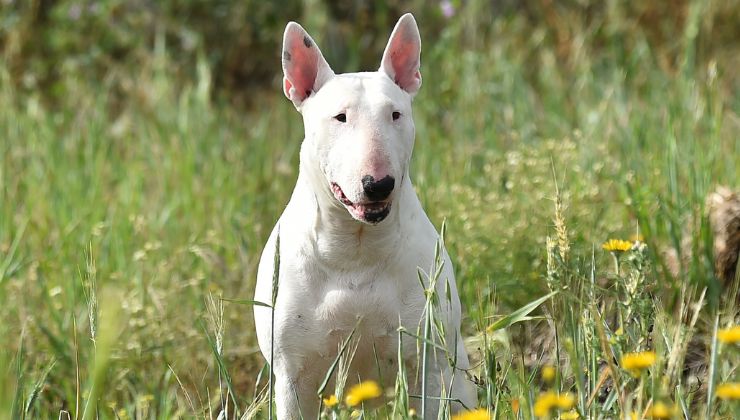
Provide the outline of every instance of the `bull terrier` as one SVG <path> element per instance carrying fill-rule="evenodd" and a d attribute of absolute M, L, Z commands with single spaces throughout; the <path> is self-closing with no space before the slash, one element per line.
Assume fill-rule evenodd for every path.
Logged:
<path fill-rule="evenodd" d="M 305 130 L 296 185 L 289 202 L 267 241 L 259 264 L 255 301 L 272 302 L 275 253 L 279 243 L 279 284 L 275 307 L 255 306 L 254 313 L 259 347 L 268 361 L 274 344 L 275 401 L 278 419 L 316 418 L 321 403 L 317 391 L 337 356 L 341 345 L 351 332 L 358 345 L 349 367 L 348 382 L 371 379 L 392 388 L 401 362 L 407 367 L 409 393 L 418 397 L 422 389 L 416 338 L 399 335 L 400 327 L 415 334 L 424 321 L 426 297 L 418 275 L 419 268 L 429 270 L 433 265 L 439 235 L 423 209 L 409 177 L 409 164 L 415 139 L 411 102 L 421 85 L 420 62 L 421 41 L 416 21 L 410 13 L 400 17 L 387 43 L 378 72 L 334 74 L 312 37 L 298 24 L 290 21 L 284 32 L 282 59 L 284 93 L 302 115 Z M 452 411 L 475 407 L 475 389 L 465 373 L 470 365 L 460 332 L 461 308 L 450 257 L 442 250 L 443 266 L 436 289 L 440 297 L 435 316 L 444 323 L 444 351 L 434 345 L 429 352 L 425 387 L 427 397 L 425 417 L 436 418 L 441 395 L 449 399 Z M 421 399 L 412 397 L 411 404 L 419 410 Z M 399 336 L 403 343 L 399 361 Z"/>

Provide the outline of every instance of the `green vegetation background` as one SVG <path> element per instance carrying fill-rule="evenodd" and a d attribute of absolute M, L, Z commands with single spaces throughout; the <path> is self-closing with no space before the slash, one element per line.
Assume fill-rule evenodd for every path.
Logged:
<path fill-rule="evenodd" d="M 251 299 L 260 248 L 288 199 L 295 177 L 303 122 L 280 90 L 280 42 L 285 23 L 297 19 L 314 37 L 337 72 L 375 69 L 392 26 L 403 12 L 413 11 L 421 28 L 423 86 L 415 102 L 417 138 L 412 170 L 419 196 L 436 226 L 447 220 L 447 246 L 454 259 L 466 316 L 465 333 L 476 334 L 475 319 L 509 311 L 545 293 L 546 236 L 551 235 L 556 181 L 561 190 L 574 253 L 585 271 L 593 249 L 611 236 L 626 237 L 639 230 L 650 247 L 654 270 L 668 309 L 683 284 L 707 286 L 711 305 L 717 306 L 723 289 L 714 274 L 704 197 L 719 184 L 738 188 L 740 156 L 740 3 L 735 0 L 640 2 L 575 0 L 410 2 L 252 1 L 0 0 L 0 411 L 55 418 L 62 409 L 78 415 L 92 397 L 100 397 L 100 416 L 159 417 L 210 413 L 223 389 L 209 338 L 221 351 L 241 407 L 249 401 L 264 361 L 257 350 L 250 306 L 211 298 Z M 662 251 L 687 249 L 694 250 L 673 276 Z M 93 354 L 104 344 L 109 350 L 110 362 L 103 372 L 94 369 Z M 513 338 L 525 347 L 532 331 L 522 327 Z M 98 322 L 97 313 L 114 307 L 118 316 Z M 608 256 L 597 251 L 597 260 L 608 265 Z"/>

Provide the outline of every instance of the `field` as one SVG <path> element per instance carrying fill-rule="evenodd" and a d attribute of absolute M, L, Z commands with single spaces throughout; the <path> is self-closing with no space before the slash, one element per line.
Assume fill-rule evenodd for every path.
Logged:
<path fill-rule="evenodd" d="M 414 105 L 417 135 L 411 173 L 420 199 L 437 228 L 445 224 L 445 244 L 453 259 L 464 309 L 463 326 L 479 386 L 479 407 L 495 418 L 740 418 L 740 349 L 736 345 L 740 275 L 724 280 L 716 271 L 707 197 L 720 186 L 740 189 L 740 2 L 695 0 L 643 6 L 618 2 L 534 2 L 535 6 L 498 13 L 492 4 L 477 1 L 448 3 L 455 13 L 423 12 L 424 4 L 412 6 L 421 28 L 423 85 Z M 259 254 L 295 183 L 302 119 L 280 90 L 278 73 L 241 93 L 249 99 L 232 100 L 205 47 L 183 64 L 170 39 L 156 32 L 135 60 L 105 64 L 101 77 L 85 71 L 84 61 L 56 61 L 56 84 L 38 83 L 11 59 L 28 34 L 23 28 L 25 8 L 14 4 L 0 15 L 0 279 L 0 418 L 267 418 L 267 366 L 255 343 L 251 303 Z M 279 16 L 268 50 L 278 66 L 282 24 L 298 18 L 319 43 L 336 71 L 357 71 L 367 58 L 334 53 L 326 36 L 335 23 L 321 1 L 311 1 L 301 15 Z M 337 388 L 340 403 L 324 411 L 342 418 L 412 418 L 403 390 L 385 390 L 389 401 L 379 409 L 348 407 Z M 393 22 L 370 18 L 373 38 L 384 45 Z M 347 40 L 349 52 L 362 50 L 359 37 Z M 626 245 L 601 246 L 611 238 L 630 242 Z"/>

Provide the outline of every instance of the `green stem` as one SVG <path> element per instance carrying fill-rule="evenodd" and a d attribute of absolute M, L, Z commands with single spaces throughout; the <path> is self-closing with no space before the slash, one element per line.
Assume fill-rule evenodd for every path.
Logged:
<path fill-rule="evenodd" d="M 620 276 L 619 257 L 617 253 L 616 252 L 612 252 L 612 256 L 614 261 L 615 273 L 618 278 Z"/>

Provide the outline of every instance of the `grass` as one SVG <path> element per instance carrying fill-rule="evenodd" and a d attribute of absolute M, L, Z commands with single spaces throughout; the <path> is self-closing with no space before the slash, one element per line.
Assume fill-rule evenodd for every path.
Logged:
<path fill-rule="evenodd" d="M 411 172 L 423 204 L 438 227 L 446 220 L 445 242 L 454 262 L 465 315 L 463 327 L 476 368 L 480 405 L 501 418 L 531 418 L 543 392 L 574 396 L 574 408 L 583 418 L 634 412 L 649 417 L 662 402 L 678 417 L 738 417 L 739 403 L 715 398 L 718 383 L 737 382 L 738 348 L 717 341 L 717 331 L 736 323 L 736 283 L 723 285 L 714 275 L 704 199 L 718 185 L 738 186 L 740 161 L 738 80 L 730 58 L 739 54 L 736 43 L 708 48 L 712 26 L 725 14 L 737 13 L 737 3 L 687 2 L 685 20 L 665 45 L 652 41 L 647 26 L 636 25 L 616 3 L 597 18 L 557 14 L 554 23 L 533 27 L 521 16 L 494 19 L 479 12 L 476 1 L 462 7 L 434 43 L 425 43 L 423 57 L 424 84 L 415 102 L 417 138 Z M 138 67 L 137 83 L 122 101 L 101 85 L 71 79 L 72 93 L 52 107 L 39 94 L 13 91 L 6 70 L 0 67 L 0 333 L 0 412 L 12 418 L 128 418 L 215 417 L 223 410 L 229 419 L 249 412 L 265 418 L 268 379 L 253 331 L 250 301 L 260 249 L 292 191 L 302 130 L 301 119 L 277 88 L 257 92 L 252 111 L 234 109 L 212 97 L 208 64 L 200 62 L 195 79 L 181 86 L 169 77 L 167 49 L 160 44 L 152 61 Z M 658 361 L 636 377 L 621 367 L 622 355 L 648 350 L 655 351 Z M 638 231 L 644 238 L 640 245 L 617 255 L 600 249 L 608 238 L 626 239 Z M 405 376 L 399 375 L 396 395 L 383 412 L 408 417 Z M 681 263 L 673 275 L 663 252 L 677 250 Z M 552 382 L 539 377 L 545 364 L 557 370 Z M 332 409 L 345 418 L 353 411 L 341 403 Z"/>

